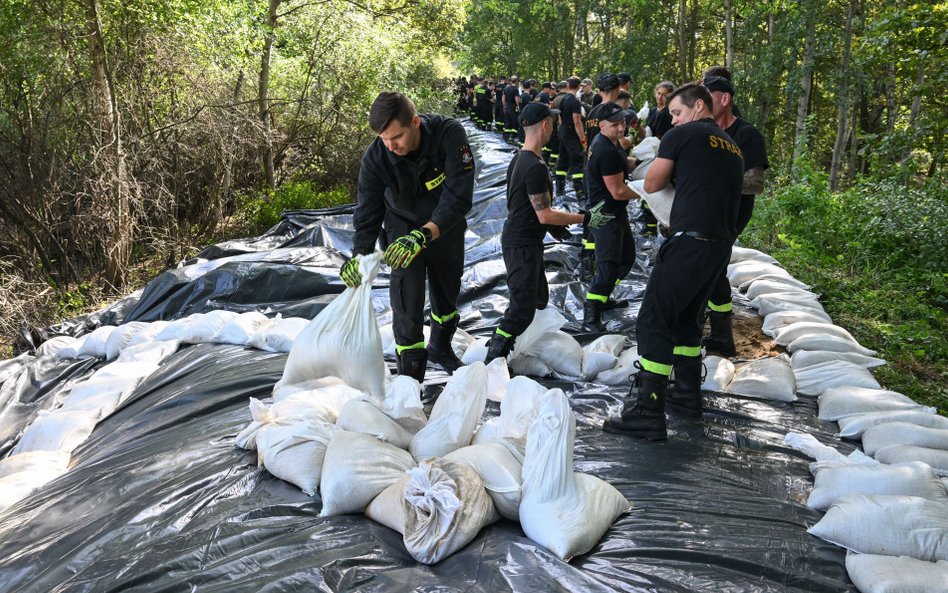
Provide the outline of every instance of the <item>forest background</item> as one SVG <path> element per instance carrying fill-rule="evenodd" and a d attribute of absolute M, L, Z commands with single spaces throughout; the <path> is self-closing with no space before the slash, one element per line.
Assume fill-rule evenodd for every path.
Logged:
<path fill-rule="evenodd" d="M 635 106 L 651 100 L 655 82 L 695 80 L 708 65 L 727 65 L 734 71 L 740 112 L 765 134 L 770 158 L 769 185 L 741 242 L 773 254 L 796 276 L 823 294 L 832 318 L 891 363 L 875 372 L 884 384 L 948 412 L 948 187 L 945 174 L 945 133 L 948 126 L 948 3 L 894 0 L 237 0 L 2 0 L 0 16 L 0 341 L 12 345 L 22 322 L 40 326 L 97 307 L 144 284 L 164 268 L 217 240 L 256 234 L 277 220 L 282 209 L 326 206 L 351 201 L 361 153 L 373 137 L 365 122 L 369 104 L 381 88 L 408 92 L 422 111 L 453 112 L 455 76 L 516 74 L 540 80 L 561 80 L 572 74 L 595 79 L 601 71 L 630 72 Z"/>

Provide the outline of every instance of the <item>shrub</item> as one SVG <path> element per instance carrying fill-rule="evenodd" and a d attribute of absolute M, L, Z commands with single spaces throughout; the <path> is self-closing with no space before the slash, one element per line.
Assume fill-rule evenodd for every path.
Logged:
<path fill-rule="evenodd" d="M 339 187 L 326 191 L 317 191 L 310 181 L 292 181 L 286 183 L 274 190 L 266 190 L 247 199 L 241 206 L 241 218 L 247 220 L 252 232 L 262 232 L 279 222 L 283 211 L 299 209 L 320 209 L 345 204 L 351 201 L 348 190 L 344 187 Z"/>

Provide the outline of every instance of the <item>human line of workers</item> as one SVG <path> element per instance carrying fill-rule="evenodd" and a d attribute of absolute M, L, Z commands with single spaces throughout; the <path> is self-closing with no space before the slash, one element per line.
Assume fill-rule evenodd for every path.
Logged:
<path fill-rule="evenodd" d="M 728 357 L 736 355 L 731 326 L 732 310 L 730 287 L 725 273 L 732 245 L 750 219 L 756 195 L 763 190 L 767 160 L 763 138 L 755 127 L 735 114 L 731 73 L 723 67 L 706 70 L 703 80 L 678 86 L 663 82 L 652 129 L 662 138 L 644 179 L 644 192 L 653 193 L 673 184 L 675 196 L 668 227 L 646 287 L 635 328 L 640 362 L 620 414 L 605 420 L 604 430 L 655 440 L 667 439 L 666 410 L 693 418 L 702 416 L 702 347 Z M 532 100 L 533 81 L 525 81 L 523 93 L 515 76 L 502 90 L 505 138 L 523 143 L 507 169 L 507 216 L 501 237 L 510 304 L 490 339 L 486 362 L 509 355 L 517 339 L 550 300 L 543 259 L 543 236 L 563 237 L 567 226 L 582 224 L 587 285 L 582 324 L 586 332 L 605 332 L 604 314 L 610 309 L 628 305 L 610 298 L 614 287 L 629 273 L 635 260 L 635 243 L 627 205 L 640 197 L 625 181 L 637 162 L 627 152 L 645 132 L 622 89 L 629 76 L 606 73 L 599 77 L 597 101 L 586 110 L 581 99 L 582 81 L 575 76 L 565 81 L 565 92 L 549 95 L 545 83 Z M 352 257 L 343 264 L 340 277 L 348 287 L 361 284 L 356 255 L 371 253 L 381 241 L 385 262 L 392 267 L 390 289 L 397 372 L 423 381 L 429 360 L 451 374 L 461 365 L 450 344 L 459 322 L 457 304 L 464 264 L 464 235 L 473 198 L 475 164 L 464 126 L 452 117 L 417 113 L 413 104 L 402 92 L 381 92 L 370 109 L 369 126 L 378 135 L 364 154 L 359 177 Z M 566 176 L 572 178 L 583 211 L 575 213 L 553 207 L 553 196 L 564 192 Z M 423 332 L 426 290 L 430 304 L 430 340 L 426 345 Z M 486 101 L 482 101 L 476 125 L 487 126 Z M 702 337 L 706 309 L 710 309 L 711 334 Z M 555 185 L 547 164 L 555 153 Z M 674 368 L 676 381 L 669 387 L 669 377 Z M 512 104 L 514 120 L 506 116 Z"/>

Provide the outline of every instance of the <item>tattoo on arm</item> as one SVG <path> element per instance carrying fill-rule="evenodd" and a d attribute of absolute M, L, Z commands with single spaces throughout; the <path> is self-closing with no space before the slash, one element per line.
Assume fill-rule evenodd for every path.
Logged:
<path fill-rule="evenodd" d="M 763 167 L 756 167 L 745 172 L 742 185 L 742 193 L 757 195 L 763 192 L 765 181 L 765 173 Z"/>
<path fill-rule="evenodd" d="M 535 211 L 540 211 L 549 208 L 551 205 L 551 195 L 547 192 L 539 194 L 530 194 L 528 197 Z"/>

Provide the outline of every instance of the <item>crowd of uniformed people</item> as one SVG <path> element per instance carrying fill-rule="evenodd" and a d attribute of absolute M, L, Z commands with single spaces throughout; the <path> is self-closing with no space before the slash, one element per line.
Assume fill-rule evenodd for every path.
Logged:
<path fill-rule="evenodd" d="M 457 115 L 468 115 L 478 129 L 496 131 L 519 148 L 507 169 L 507 217 L 501 239 L 509 292 L 509 306 L 490 339 L 486 362 L 507 356 L 538 310 L 547 307 L 549 295 L 543 260 L 543 236 L 569 237 L 568 225 L 582 225 L 581 276 L 588 285 L 581 326 L 589 333 L 605 333 L 604 312 L 628 304 L 611 298 L 612 289 L 629 273 L 635 260 L 635 241 L 627 204 L 642 197 L 626 183 L 637 163 L 629 150 L 648 135 L 661 140 L 644 180 L 644 192 L 656 192 L 671 184 L 675 193 L 669 227 L 660 229 L 644 207 L 645 232 L 661 232 L 662 239 L 637 318 L 636 338 L 641 359 L 621 414 L 605 421 L 604 430 L 657 440 L 667 438 L 665 412 L 701 417 L 702 348 L 730 357 L 736 354 L 731 325 L 731 295 L 725 272 L 733 243 L 751 217 L 755 195 L 762 192 L 767 161 L 763 138 L 751 124 L 741 119 L 734 102 L 735 91 L 729 70 L 718 66 L 705 71 L 703 81 L 679 85 L 663 80 L 654 89 L 655 107 L 637 113 L 631 101 L 631 77 L 626 73 L 599 75 L 593 92 L 593 81 L 574 76 L 557 83 L 512 77 L 458 79 Z M 451 348 L 451 339 L 459 323 L 457 303 L 464 260 L 465 215 L 472 205 L 475 165 L 464 127 L 456 119 L 416 113 L 413 103 L 401 92 L 382 92 L 371 106 L 369 124 L 378 136 L 363 157 L 358 189 L 353 256 L 342 268 L 341 277 L 349 287 L 361 283 L 355 256 L 383 246 L 385 261 L 392 267 L 391 296 L 398 372 L 423 380 L 429 360 L 451 374 L 461 365 Z M 564 195 L 570 182 L 582 211 L 575 212 L 554 208 L 554 197 Z M 430 307 L 431 338 L 426 345 L 422 331 L 426 288 Z M 705 317 L 710 316 L 711 334 L 702 337 Z"/>

